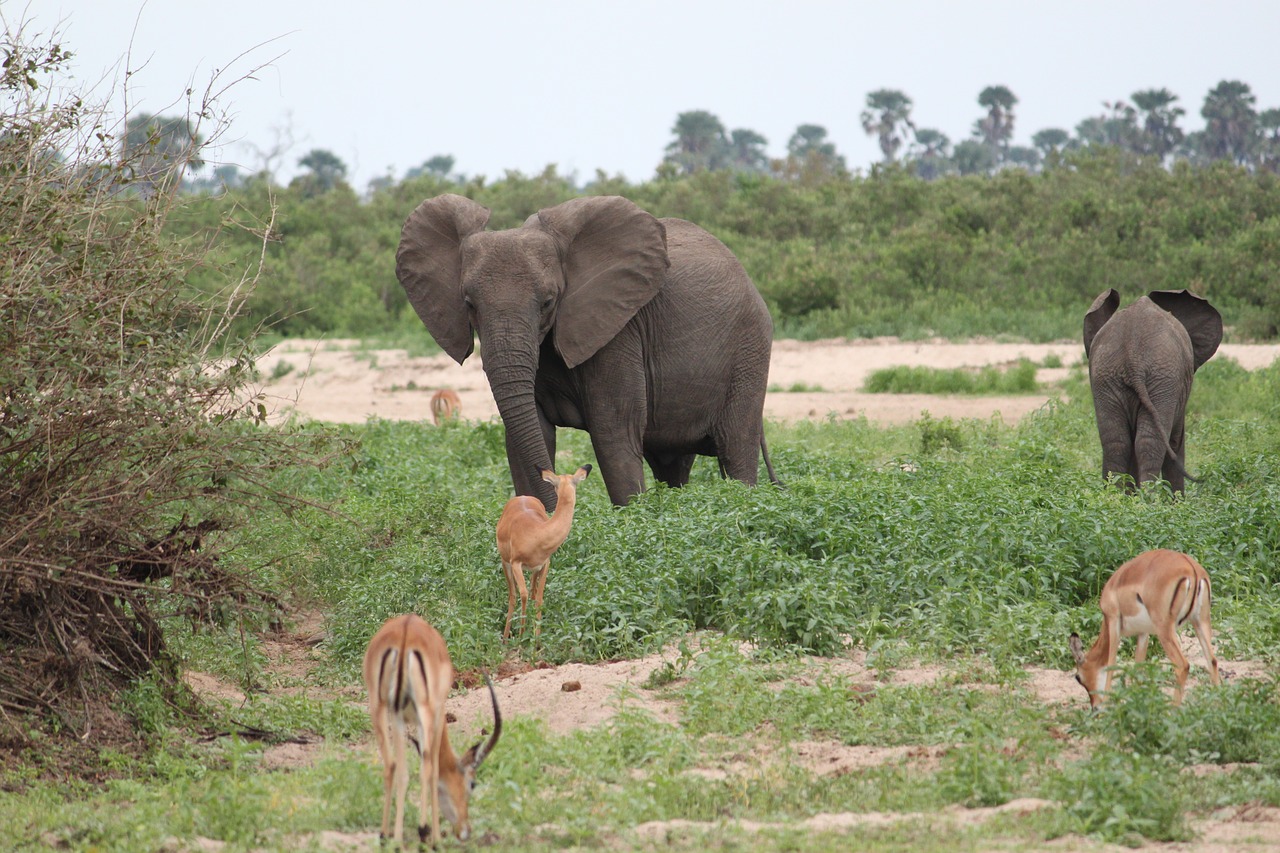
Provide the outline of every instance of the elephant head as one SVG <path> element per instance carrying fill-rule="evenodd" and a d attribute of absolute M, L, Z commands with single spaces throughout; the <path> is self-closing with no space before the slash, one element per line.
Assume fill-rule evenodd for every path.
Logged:
<path fill-rule="evenodd" d="M 662 287 L 668 265 L 665 229 L 656 218 L 622 197 L 582 197 L 533 214 L 522 227 L 501 231 L 485 231 L 490 212 L 476 201 L 448 193 L 422 202 L 406 220 L 397 254 L 397 275 L 412 305 L 433 337 L 449 355 L 461 364 L 473 350 L 473 331 L 479 335 L 486 373 L 507 433 L 507 452 L 517 493 L 537 495 L 551 509 L 555 498 L 537 471 L 553 468 L 533 394 L 543 339 L 551 333 L 556 352 L 568 368 L 577 367 L 610 341 Z"/>

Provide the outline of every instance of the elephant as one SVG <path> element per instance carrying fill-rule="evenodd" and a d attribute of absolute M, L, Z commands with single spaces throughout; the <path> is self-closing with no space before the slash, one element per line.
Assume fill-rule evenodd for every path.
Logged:
<path fill-rule="evenodd" d="M 406 218 L 396 256 L 396 274 L 418 316 L 442 349 L 460 364 L 473 352 L 473 331 L 479 337 L 484 369 L 506 430 L 506 451 L 516 494 L 537 496 L 551 512 L 557 497 L 538 471 L 553 468 L 557 426 L 587 430 L 612 504 L 621 505 L 645 489 L 644 461 L 657 480 L 675 488 L 687 483 L 696 455 L 717 456 L 721 474 L 755 486 L 761 454 L 771 480 L 777 482 L 763 437 L 763 412 L 772 342 L 772 321 L 764 301 L 735 255 L 708 231 L 681 219 L 658 219 L 629 200 L 618 196 L 581 197 L 538 211 L 514 229 L 486 231 L 490 211 L 476 201 L 446 193 L 424 201 Z"/>
<path fill-rule="evenodd" d="M 1118 312 L 1120 297 L 1116 289 L 1108 289 L 1096 298 L 1084 318 L 1084 343 L 1097 423 L 1103 454 L 1103 475 L 1129 474 L 1135 487 L 1162 477 L 1177 492 L 1183 491 L 1186 477 L 1184 438 L 1185 412 L 1195 371 L 1215 353 L 1221 341 L 1223 328 L 1220 313 L 1206 300 L 1186 290 L 1154 290 Z"/>

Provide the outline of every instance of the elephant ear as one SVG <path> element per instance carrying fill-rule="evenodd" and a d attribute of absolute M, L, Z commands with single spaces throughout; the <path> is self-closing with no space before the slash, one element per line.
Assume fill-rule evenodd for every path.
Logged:
<path fill-rule="evenodd" d="M 560 301 L 555 324 L 555 347 L 569 368 L 581 364 L 617 335 L 630 319 L 660 291 L 669 264 L 665 228 L 655 217 L 623 197 L 581 197 L 537 213 L 538 226 L 552 234 L 558 244 L 567 288 Z"/>
<path fill-rule="evenodd" d="M 1160 307 L 1169 312 L 1185 327 L 1191 339 L 1196 370 L 1214 355 L 1222 339 L 1223 326 L 1220 314 L 1207 300 L 1184 289 L 1155 291 L 1149 292 L 1148 297 Z"/>
<path fill-rule="evenodd" d="M 1119 305 L 1120 297 L 1118 292 L 1113 287 L 1099 295 L 1086 313 L 1084 321 L 1084 346 L 1087 358 L 1088 357 L 1092 342 L 1097 333 L 1115 313 Z"/>
<path fill-rule="evenodd" d="M 423 201 L 406 219 L 396 256 L 396 274 L 406 292 L 409 301 L 432 336 L 447 353 L 461 364 L 473 350 L 473 332 L 461 292 L 461 243 L 465 237 L 483 230 L 490 216 L 490 210 L 471 200 L 454 194 L 445 194 Z"/>

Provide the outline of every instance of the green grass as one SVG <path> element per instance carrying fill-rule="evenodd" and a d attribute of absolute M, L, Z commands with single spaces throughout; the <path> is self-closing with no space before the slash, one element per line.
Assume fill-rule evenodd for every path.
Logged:
<path fill-rule="evenodd" d="M 500 425 L 442 430 L 381 420 L 339 429 L 359 447 L 327 471 L 286 470 L 279 481 L 336 510 L 259 517 L 224 557 L 293 605 L 324 610 L 326 637 L 305 677 L 272 674 L 265 645 L 253 632 L 174 634 L 186 663 L 237 685 L 249 699 L 212 708 L 213 729 L 324 739 L 315 764 L 288 771 L 263 770 L 264 744 L 223 736 L 206 743 L 157 692 L 142 684 L 127 697 L 127 709 L 150 733 L 146 754 L 104 756 L 105 781 L 92 784 L 51 779 L 39 744 L 22 764 L 0 769 L 0 832 L 21 848 L 61 842 L 72 849 L 135 850 L 212 838 L 239 849 L 285 850 L 312 845 L 320 831 L 374 832 L 379 819 L 379 783 L 359 696 L 359 662 L 369 635 L 390 614 L 417 610 L 442 629 L 459 670 L 492 669 L 511 656 L 556 663 L 631 658 L 683 640 L 685 652 L 648 684 L 676 708 L 678 726 L 629 710 L 601 729 L 556 736 L 532 718 L 515 718 L 480 776 L 473 811 L 477 834 L 493 834 L 504 849 L 666 846 L 668 833 L 640 838 L 633 828 L 647 821 L 696 821 L 668 835 L 683 846 L 896 850 L 920 847 L 1036 849 L 1063 833 L 1083 833 L 1112 842 L 1189 837 L 1187 816 L 1249 801 L 1280 805 L 1280 716 L 1273 685 L 1240 679 L 1211 690 L 1198 674 L 1181 709 L 1167 705 L 1168 668 L 1128 667 L 1104 714 L 1088 715 L 1083 692 L 1072 705 L 1045 706 L 1028 691 L 1023 665 L 1069 670 L 1066 636 L 1098 631 L 1097 593 L 1112 570 L 1142 548 L 1173 547 L 1194 553 L 1213 575 L 1216 646 L 1222 660 L 1273 659 L 1280 640 L 1280 536 L 1273 509 L 1280 501 L 1280 422 L 1274 417 L 1280 366 L 1250 373 L 1215 359 L 1197 376 L 1188 423 L 1188 464 L 1205 479 L 1179 500 L 1157 486 L 1133 497 L 1103 486 L 1087 383 L 1079 369 L 1065 382 L 1066 397 L 1018 423 L 932 419 L 882 431 L 863 420 L 768 426 L 770 448 L 786 489 L 720 481 L 712 460 L 700 460 L 687 489 L 653 488 L 625 508 L 613 508 L 598 477 L 583 484 L 571 537 L 552 561 L 541 640 L 501 644 L 506 592 L 493 542 L 493 524 L 511 489 Z M 1017 797 L 1045 797 L 1051 808 L 963 828 L 914 819 L 837 834 L 814 832 L 802 823 L 816 813 L 884 811 L 933 814 L 950 805 L 993 806 Z M 809 741 L 931 750 L 932 762 L 899 762 L 823 777 L 795 760 L 797 745 Z M 837 659 L 864 653 L 876 676 L 865 685 L 796 656 L 801 651 Z M 891 671 L 916 659 L 944 663 L 944 677 L 926 686 L 893 684 Z M 557 463 L 594 461 L 585 435 L 563 431 Z M 1244 769 L 1202 778 L 1177 771 L 1192 763 L 1246 763 Z M 767 825 L 750 834 L 740 819 Z"/>
<path fill-rule="evenodd" d="M 1040 389 L 1036 382 L 1036 365 L 1028 359 L 1022 357 L 1014 365 L 1004 368 L 997 366 L 985 366 L 977 369 L 967 368 L 943 369 L 914 366 L 895 366 L 874 371 L 866 381 L 863 389 L 871 393 L 967 394 L 972 395 L 1003 395 L 1032 393 Z"/>

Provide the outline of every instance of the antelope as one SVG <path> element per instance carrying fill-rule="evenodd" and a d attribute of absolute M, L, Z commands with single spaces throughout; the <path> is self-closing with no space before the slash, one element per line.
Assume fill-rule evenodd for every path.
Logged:
<path fill-rule="evenodd" d="M 1145 660 L 1149 635 L 1154 633 L 1174 667 L 1176 680 L 1174 703 L 1181 704 L 1190 666 L 1177 640 L 1178 631 L 1185 622 L 1190 621 L 1208 665 L 1212 685 L 1221 684 L 1217 660 L 1212 649 L 1210 620 L 1211 582 L 1203 566 L 1188 554 L 1163 549 L 1144 552 L 1120 566 L 1103 587 L 1099 605 L 1103 615 L 1103 626 L 1097 639 L 1086 654 L 1077 633 L 1070 634 L 1069 646 L 1076 664 L 1075 680 L 1088 691 L 1091 707 L 1096 708 L 1105 700 L 1121 639 L 1130 636 L 1138 637 L 1134 658 L 1138 663 Z"/>
<path fill-rule="evenodd" d="M 586 463 L 572 474 L 560 475 L 549 469 L 540 470 L 541 479 L 556 486 L 557 508 L 553 516 L 549 516 L 541 500 L 536 497 L 525 495 L 513 497 L 505 506 L 496 528 L 497 545 L 508 588 L 508 611 L 503 636 L 504 640 L 509 638 L 517 590 L 519 595 L 523 634 L 529 596 L 524 577 L 524 569 L 532 569 L 531 584 L 539 623 L 535 628 L 535 637 L 539 634 L 544 589 L 551 556 L 565 541 L 571 528 L 576 500 L 576 488 L 590 473 L 592 466 Z"/>
<path fill-rule="evenodd" d="M 454 680 L 455 672 L 443 638 L 435 628 L 413 613 L 391 618 L 374 634 L 364 657 L 363 672 L 369 695 L 369 712 L 383 766 L 384 796 L 381 838 L 387 840 L 393 784 L 396 796 L 395 843 L 403 842 L 404 807 L 407 789 L 406 740 L 412 739 L 420 757 L 419 840 L 425 842 L 429 836 L 434 846 L 440 836 L 440 812 L 453 826 L 455 836 L 464 842 L 470 835 L 468 803 L 477 770 L 500 737 L 502 720 L 492 682 L 486 677 L 494 715 L 494 728 L 487 741 L 480 740 L 458 759 L 450 745 L 445 722 L 445 700 Z M 431 826 L 426 823 L 428 793 L 431 807 Z"/>
<path fill-rule="evenodd" d="M 434 393 L 430 401 L 430 407 L 434 424 L 439 426 L 444 419 L 456 419 L 460 417 L 461 407 L 460 399 L 455 391 L 451 389 L 441 389 Z"/>

